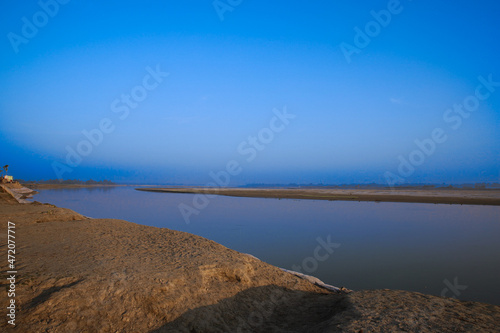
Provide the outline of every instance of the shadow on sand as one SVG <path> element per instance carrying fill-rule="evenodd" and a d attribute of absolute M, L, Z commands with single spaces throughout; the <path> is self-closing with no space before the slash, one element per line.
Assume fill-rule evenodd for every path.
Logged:
<path fill-rule="evenodd" d="M 78 284 L 84 280 L 82 279 L 60 286 L 57 286 L 51 287 L 45 290 L 39 295 L 34 298 L 26 304 L 26 310 L 30 310 L 49 299 L 54 293 L 58 292 L 63 289 L 68 288 L 69 288 Z"/>
<path fill-rule="evenodd" d="M 251 288 L 241 292 L 234 296 L 223 300 L 218 303 L 189 310 L 175 320 L 149 333 L 176 332 L 320 332 L 330 328 L 329 332 L 335 332 L 332 328 L 335 315 L 342 312 L 348 308 L 349 302 L 345 295 L 335 294 L 321 294 L 287 289 L 273 285 Z"/>

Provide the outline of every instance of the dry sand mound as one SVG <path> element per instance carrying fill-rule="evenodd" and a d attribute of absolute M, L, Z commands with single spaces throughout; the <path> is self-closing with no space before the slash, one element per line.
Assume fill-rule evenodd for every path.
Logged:
<path fill-rule="evenodd" d="M 50 205 L 13 203 L 5 193 L 0 193 L 0 220 L 4 226 L 8 220 L 16 223 L 17 265 L 18 269 L 16 299 L 17 308 L 16 327 L 12 329 L 3 318 L 1 328 L 19 332 L 351 332 L 425 331 L 458 332 L 463 331 L 494 332 L 500 325 L 500 307 L 479 303 L 465 302 L 408 292 L 383 290 L 355 292 L 347 294 L 333 293 L 247 255 L 239 253 L 207 239 L 182 232 L 144 226 L 120 220 L 104 219 L 88 219 L 72 211 Z M 1 235 L 1 248 L 6 254 L 6 234 Z M 0 294 L 1 304 L 8 304 L 6 291 Z M 2 276 L 2 290 L 6 289 L 6 278 Z M 7 272 L 5 259 L 0 269 Z"/>

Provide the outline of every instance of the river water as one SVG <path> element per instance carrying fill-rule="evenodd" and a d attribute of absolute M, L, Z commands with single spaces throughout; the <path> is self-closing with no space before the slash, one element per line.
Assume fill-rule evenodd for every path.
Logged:
<path fill-rule="evenodd" d="M 212 240 L 238 251 L 251 254 L 270 264 L 316 276 L 326 283 L 351 289 L 400 289 L 490 303 L 500 305 L 500 206 L 446 205 L 407 203 L 382 203 L 368 202 L 272 199 L 212 196 L 205 207 L 187 223 L 180 212 L 179 205 L 183 203 L 192 206 L 193 194 L 159 193 L 137 191 L 132 187 L 118 187 L 42 190 L 33 199 L 72 209 L 89 217 L 123 219 L 140 224 L 189 232 Z"/>

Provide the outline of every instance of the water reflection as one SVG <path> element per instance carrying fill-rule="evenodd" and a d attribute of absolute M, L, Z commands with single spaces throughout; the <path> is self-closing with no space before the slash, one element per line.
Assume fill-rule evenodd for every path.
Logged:
<path fill-rule="evenodd" d="M 218 197 L 214 197 L 206 208 L 187 225 L 178 211 L 178 203 L 191 203 L 193 194 L 156 193 L 136 191 L 131 187 L 117 187 L 104 190 L 84 188 L 80 189 L 42 190 L 34 199 L 73 209 L 87 216 L 124 219 L 137 223 L 189 232 L 211 239 L 238 251 L 250 253 L 263 260 L 277 266 L 289 269 L 300 268 L 330 284 L 356 289 L 375 289 L 384 288 L 409 290 L 440 295 L 447 286 L 446 281 L 453 283 L 456 278 L 459 284 L 467 286 L 465 290 L 460 290 L 459 298 L 500 304 L 500 244 L 497 240 L 500 235 L 500 207 L 395 203 L 355 202 Z M 317 251 L 322 260 L 315 258 L 315 251 L 319 244 L 318 237 L 326 243 L 328 238 L 339 246 L 326 256 L 328 251 L 323 249 Z M 450 291 L 445 296 L 454 296 Z"/>

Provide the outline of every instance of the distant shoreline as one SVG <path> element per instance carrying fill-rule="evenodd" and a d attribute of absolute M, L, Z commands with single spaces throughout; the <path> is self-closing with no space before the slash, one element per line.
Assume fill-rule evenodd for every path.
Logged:
<path fill-rule="evenodd" d="M 217 188 L 197 187 L 183 188 L 177 187 L 175 188 L 136 188 L 136 190 L 142 191 L 176 193 L 186 193 L 219 195 L 239 197 L 271 198 L 286 199 L 299 199 L 318 200 L 341 201 L 357 201 L 390 202 L 421 203 L 475 205 L 489 205 L 500 206 L 500 190 L 444 189 L 357 189 L 323 189 L 319 188 L 315 189 L 288 188 L 284 189 L 268 188 Z"/>
<path fill-rule="evenodd" d="M 112 184 L 44 184 L 30 183 L 26 183 L 21 185 L 31 189 L 55 189 L 76 188 L 84 188 L 105 187 L 113 187 L 124 186 L 128 186 L 130 185 Z"/>

